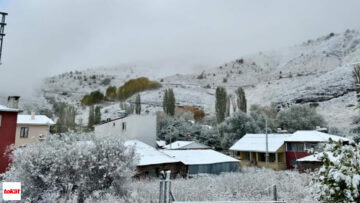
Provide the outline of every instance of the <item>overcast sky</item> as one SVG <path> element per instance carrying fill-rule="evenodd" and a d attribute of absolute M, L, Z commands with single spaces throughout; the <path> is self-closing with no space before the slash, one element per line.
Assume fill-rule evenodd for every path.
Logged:
<path fill-rule="evenodd" d="M 0 68 L 0 95 L 9 94 L 23 95 L 30 92 L 44 76 L 52 75 L 66 71 L 101 66 L 111 66 L 119 64 L 135 64 L 150 65 L 170 74 L 177 72 L 190 72 L 194 66 L 212 67 L 242 56 L 242 55 L 284 47 L 295 44 L 333 32 L 344 32 L 347 28 L 358 29 L 360 16 L 360 1 L 356 0 L 336 1 L 325 0 L 291 1 L 287 0 L 279 1 L 201 0 L 171 0 L 167 1 L 149 0 L 140 1 L 132 0 L 122 1 L 116 0 L 0 0 L 0 10 L 8 13 L 2 60 L 3 64 Z"/>

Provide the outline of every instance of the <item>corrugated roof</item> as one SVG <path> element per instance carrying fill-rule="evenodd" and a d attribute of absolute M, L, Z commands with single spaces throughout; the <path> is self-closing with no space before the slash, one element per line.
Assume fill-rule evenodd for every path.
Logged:
<path fill-rule="evenodd" d="M 230 148 L 230 150 L 239 151 L 263 152 L 266 152 L 266 134 L 246 134 Z M 274 153 L 275 152 L 284 144 L 285 139 L 289 137 L 291 135 L 289 134 L 268 134 L 268 152 Z"/>
<path fill-rule="evenodd" d="M 176 141 L 174 142 L 164 146 L 165 149 L 197 149 L 206 149 L 210 148 L 210 147 L 200 143 L 198 143 L 194 141 Z"/>
<path fill-rule="evenodd" d="M 310 131 L 311 130 L 306 131 L 304 130 L 300 130 L 302 131 L 297 131 L 290 136 L 290 137 L 285 140 L 287 142 L 328 142 L 330 137 L 333 141 L 337 141 L 336 142 L 340 140 L 345 141 L 349 141 L 349 139 L 342 137 L 325 133 L 314 130 Z"/>
<path fill-rule="evenodd" d="M 138 165 L 139 166 L 152 165 L 156 164 L 173 163 L 179 162 L 179 161 L 162 152 L 162 151 L 157 150 L 149 145 L 137 140 L 129 140 L 125 142 L 125 146 L 134 146 L 135 150 L 135 151 L 140 157 L 139 156 L 140 159 Z"/>
<path fill-rule="evenodd" d="M 210 149 L 205 149 L 207 150 L 162 150 L 164 153 L 180 161 L 186 165 L 200 165 L 211 164 L 229 162 L 239 162 L 239 160 L 215 151 Z"/>
<path fill-rule="evenodd" d="M 9 108 L 3 105 L 0 105 L 0 111 L 9 112 L 21 112 L 21 110 L 12 108 Z"/>
<path fill-rule="evenodd" d="M 31 115 L 18 115 L 17 122 L 17 124 L 21 124 L 38 125 L 53 125 L 56 123 L 53 120 L 44 115 L 35 115 L 34 119 L 31 119 Z"/>

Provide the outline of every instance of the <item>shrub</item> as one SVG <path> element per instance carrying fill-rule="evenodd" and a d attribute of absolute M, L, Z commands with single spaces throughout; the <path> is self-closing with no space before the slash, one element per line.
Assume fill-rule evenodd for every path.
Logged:
<path fill-rule="evenodd" d="M 38 144 L 30 145 L 24 148 L 18 148 L 14 150 L 12 158 L 13 162 L 10 169 L 5 173 L 4 177 L 6 181 L 18 181 L 22 183 L 22 198 L 35 202 L 44 201 L 50 195 L 55 203 L 57 199 L 62 199 L 72 195 L 77 195 L 77 202 L 82 202 L 95 191 L 111 193 L 123 197 L 128 195 L 128 185 L 135 169 L 134 152 L 132 148 L 126 148 L 118 138 L 112 137 L 105 139 L 97 139 L 89 135 L 81 135 L 69 134 L 64 136 L 56 135 L 49 136 L 45 141 Z"/>
<path fill-rule="evenodd" d="M 91 92 L 91 93 L 86 95 L 82 98 L 81 103 L 83 105 L 88 105 L 88 106 L 99 103 L 103 102 L 105 97 L 98 89 L 97 91 Z"/>
<path fill-rule="evenodd" d="M 135 94 L 141 92 L 141 91 L 150 90 L 156 89 L 161 87 L 161 85 L 159 82 L 155 81 L 150 81 L 148 78 L 144 77 L 139 77 L 141 78 L 133 79 L 132 79 L 128 81 L 122 86 L 118 88 L 117 95 L 118 98 L 123 101 Z"/>
<path fill-rule="evenodd" d="M 114 86 L 109 86 L 106 91 L 106 97 L 108 98 L 115 99 L 117 95 L 116 94 L 117 88 Z"/>

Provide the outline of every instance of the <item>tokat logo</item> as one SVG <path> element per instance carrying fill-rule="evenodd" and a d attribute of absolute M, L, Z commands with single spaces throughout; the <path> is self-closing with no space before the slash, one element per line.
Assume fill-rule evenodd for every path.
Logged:
<path fill-rule="evenodd" d="M 21 200 L 21 183 L 19 182 L 3 182 L 2 186 L 3 200 Z"/>

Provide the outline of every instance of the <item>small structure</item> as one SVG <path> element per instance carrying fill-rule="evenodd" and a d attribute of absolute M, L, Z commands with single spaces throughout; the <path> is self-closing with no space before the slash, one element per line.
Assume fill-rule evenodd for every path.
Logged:
<path fill-rule="evenodd" d="M 314 130 L 309 130 L 307 131 L 297 131 L 285 140 L 286 146 L 286 160 L 287 168 L 292 169 L 297 167 L 297 160 L 304 157 L 308 156 L 319 150 L 322 144 L 328 143 L 330 139 L 336 142 L 341 141 L 345 143 L 350 141 L 349 139 L 342 137 L 321 132 Z"/>
<path fill-rule="evenodd" d="M 10 163 L 10 159 L 8 155 L 6 154 L 5 153 L 9 146 L 15 144 L 16 127 L 17 117 L 19 112 L 21 112 L 22 111 L 18 109 L 18 103 L 19 99 L 18 95 L 13 97 L 8 97 L 8 106 L 6 106 L 0 105 L 0 173 L 2 173 L 6 170 Z"/>
<path fill-rule="evenodd" d="M 309 171 L 313 171 L 316 169 L 320 168 L 323 164 L 323 163 L 320 159 L 320 155 L 323 155 L 321 154 L 326 153 L 331 162 L 335 162 L 337 158 L 335 157 L 334 156 L 332 152 L 321 152 L 319 153 L 312 154 L 302 158 L 296 160 L 298 165 L 298 170 L 301 172 Z"/>
<path fill-rule="evenodd" d="M 46 116 L 44 115 L 35 115 L 35 113 L 30 114 L 32 115 L 18 115 L 17 121 L 16 136 L 15 145 L 16 147 L 21 146 L 28 144 L 32 144 L 37 143 L 41 140 L 45 138 L 48 134 L 51 126 L 55 124 L 55 122 Z"/>
<path fill-rule="evenodd" d="M 156 147 L 159 149 L 164 149 L 165 144 L 166 146 L 166 141 L 164 140 L 157 140 L 156 143 Z"/>
<path fill-rule="evenodd" d="M 164 149 L 175 150 L 185 150 L 194 149 L 192 150 L 199 149 L 210 149 L 210 147 L 206 145 L 193 141 L 176 141 L 174 142 L 164 146 Z"/>
<path fill-rule="evenodd" d="M 239 170 L 239 160 L 215 151 L 210 149 L 205 150 L 163 150 L 164 153 L 170 156 L 186 165 L 186 170 L 187 175 L 206 174 L 219 174 L 225 172 L 234 172 Z"/>
<path fill-rule="evenodd" d="M 232 156 L 236 158 L 240 159 L 242 166 L 251 166 L 266 167 L 266 134 L 246 134 L 229 149 Z M 284 141 L 291 135 L 289 134 L 268 134 L 268 143 L 269 163 L 268 167 L 275 170 L 279 170 L 286 169 L 286 158 Z"/>
<path fill-rule="evenodd" d="M 135 151 L 139 157 L 139 161 L 137 165 L 137 172 L 135 177 L 139 178 L 152 177 L 159 177 L 162 170 L 166 171 L 171 169 L 171 177 L 175 177 L 179 175 L 184 177 L 186 174 L 186 169 L 185 165 L 178 160 L 173 158 L 166 154 L 138 140 L 129 140 L 125 142 L 125 146 L 130 146 L 134 147 Z"/>
<path fill-rule="evenodd" d="M 142 115 L 130 115 L 125 117 L 121 117 L 116 119 L 110 120 L 103 124 L 95 125 L 95 134 L 97 137 L 118 136 L 122 139 L 127 140 L 131 140 L 135 139 L 145 143 L 153 147 L 156 147 L 156 116 L 151 114 L 146 114 Z"/>

